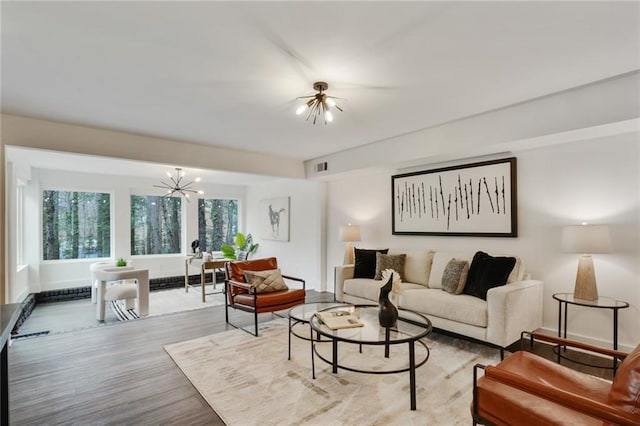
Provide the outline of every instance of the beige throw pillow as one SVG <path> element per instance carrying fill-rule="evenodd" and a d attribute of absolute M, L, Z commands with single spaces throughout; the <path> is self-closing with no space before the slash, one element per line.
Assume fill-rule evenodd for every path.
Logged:
<path fill-rule="evenodd" d="M 404 282 L 404 274 L 406 258 L 406 254 L 391 255 L 383 254 L 378 252 L 376 255 L 376 270 L 374 278 L 376 280 L 382 280 L 382 271 L 388 269 L 392 269 L 397 272 L 400 276 L 400 280 Z"/>
<path fill-rule="evenodd" d="M 462 293 L 466 282 L 469 269 L 469 262 L 465 260 L 459 260 L 454 258 L 450 260 L 446 266 L 442 276 L 442 289 L 449 293 L 458 295 Z"/>
<path fill-rule="evenodd" d="M 288 289 L 287 285 L 286 285 L 279 269 L 273 269 L 275 270 L 255 271 L 245 271 L 244 273 L 245 281 L 255 289 L 256 293 L 266 293 L 284 290 Z"/>

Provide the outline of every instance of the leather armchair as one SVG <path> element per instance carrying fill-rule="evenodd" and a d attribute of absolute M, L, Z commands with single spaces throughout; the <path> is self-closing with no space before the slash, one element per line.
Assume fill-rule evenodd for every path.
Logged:
<path fill-rule="evenodd" d="M 558 350 L 565 346 L 577 348 L 610 357 L 614 357 L 622 361 L 612 382 L 579 372 L 526 351 L 518 351 L 495 366 L 475 365 L 474 372 L 473 404 L 471 408 L 474 424 L 511 425 L 554 425 L 559 424 L 592 425 L 640 425 L 640 345 L 628 354 L 623 352 L 605 349 L 574 341 L 532 332 L 531 338 L 558 345 Z M 480 369 L 484 369 L 484 375 L 479 375 Z"/>
<path fill-rule="evenodd" d="M 283 274 L 281 278 L 296 282 L 303 288 L 291 288 L 265 293 L 258 293 L 252 285 L 245 281 L 245 272 L 265 271 L 278 269 L 277 259 L 273 257 L 269 258 L 228 262 L 224 265 L 226 274 L 225 285 L 226 294 L 225 301 L 225 316 L 226 322 L 234 327 L 243 329 L 229 321 L 229 307 L 240 310 L 253 313 L 255 330 L 254 335 L 258 337 L 258 313 L 275 312 L 305 303 L 306 289 L 305 280 Z"/>

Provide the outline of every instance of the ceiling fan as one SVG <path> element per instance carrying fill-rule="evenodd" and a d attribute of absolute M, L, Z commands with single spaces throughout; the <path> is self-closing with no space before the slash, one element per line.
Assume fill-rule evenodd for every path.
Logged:
<path fill-rule="evenodd" d="M 300 115 L 307 111 L 308 111 L 306 120 L 308 121 L 313 116 L 313 123 L 315 126 L 318 117 L 322 117 L 325 125 L 329 122 L 333 122 L 333 114 L 331 110 L 331 106 L 343 113 L 343 109 L 337 105 L 334 99 L 342 99 L 336 97 L 327 95 L 324 91 L 328 90 L 328 83 L 321 81 L 313 82 L 313 89 L 319 92 L 315 94 L 307 96 L 298 97 L 297 99 L 303 99 L 312 98 L 296 109 L 296 114 Z"/>

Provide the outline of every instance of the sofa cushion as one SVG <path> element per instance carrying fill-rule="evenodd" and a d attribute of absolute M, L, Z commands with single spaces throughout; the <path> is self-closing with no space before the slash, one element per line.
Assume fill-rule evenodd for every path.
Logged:
<path fill-rule="evenodd" d="M 354 270 L 354 278 L 366 278 L 373 279 L 376 271 L 376 253 L 379 252 L 387 255 L 388 249 L 382 249 L 378 250 L 372 249 L 364 249 L 354 248 L 355 261 Z"/>
<path fill-rule="evenodd" d="M 442 288 L 442 277 L 445 269 L 450 260 L 453 258 L 460 260 L 464 260 L 471 261 L 471 254 L 436 251 L 434 254 L 428 283 L 428 287 L 440 289 Z"/>
<path fill-rule="evenodd" d="M 428 316 L 435 316 L 479 327 L 487 327 L 488 321 L 488 311 L 487 302 L 476 297 L 463 294 L 459 295 L 453 295 L 439 289 L 417 289 L 415 290 L 405 290 L 401 296 L 401 307 L 405 309 L 413 310 L 424 314 Z"/>
<path fill-rule="evenodd" d="M 474 256 L 470 266 L 466 284 L 463 293 L 471 295 L 486 300 L 487 291 L 492 288 L 506 284 L 507 280 L 515 265 L 516 261 L 515 257 L 493 257 L 482 251 L 478 251 Z"/>
<path fill-rule="evenodd" d="M 516 262 L 513 269 L 509 275 L 507 279 L 507 284 L 522 280 L 524 275 L 524 264 L 521 258 L 517 256 L 513 256 L 516 260 Z"/>
<path fill-rule="evenodd" d="M 404 273 L 405 269 L 406 254 L 390 255 L 377 252 L 376 255 L 376 267 L 374 279 L 377 280 L 382 280 L 382 272 L 387 269 L 392 269 L 399 274 L 401 281 L 405 281 Z"/>
<path fill-rule="evenodd" d="M 353 296 L 368 299 L 374 302 L 378 300 L 381 286 L 383 285 L 382 281 L 378 281 L 371 279 L 355 278 L 353 279 L 345 280 L 344 285 L 344 293 Z"/>
<path fill-rule="evenodd" d="M 465 260 L 454 259 L 449 261 L 443 273 L 442 280 L 442 290 L 452 294 L 458 295 L 462 293 L 466 283 L 469 267 L 469 262 Z"/>
<path fill-rule="evenodd" d="M 608 396 L 608 403 L 613 406 L 629 413 L 636 415 L 640 415 L 640 345 L 638 345 L 625 359 L 620 365 L 614 378 L 612 386 Z"/>
<path fill-rule="evenodd" d="M 428 286 L 429 278 L 432 265 L 434 252 L 431 250 L 411 250 L 395 249 L 389 249 L 388 254 L 406 254 L 404 273 L 404 279 L 406 282 L 418 284 L 424 286 Z"/>
<path fill-rule="evenodd" d="M 281 274 L 280 269 L 273 269 L 275 270 L 257 271 L 245 271 L 244 275 L 246 284 L 247 282 L 255 289 L 256 293 L 267 293 L 276 291 L 287 290 L 288 288 Z"/>

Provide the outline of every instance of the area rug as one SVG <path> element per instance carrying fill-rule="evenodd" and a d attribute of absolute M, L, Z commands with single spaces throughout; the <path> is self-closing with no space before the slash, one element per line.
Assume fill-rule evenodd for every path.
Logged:
<path fill-rule="evenodd" d="M 137 311 L 127 311 L 122 304 L 116 309 L 112 306 L 105 310 L 105 321 L 96 321 L 96 304 L 91 303 L 90 299 L 38 304 L 31 314 L 20 327 L 18 337 L 32 337 L 76 331 L 120 323 L 124 320 L 129 320 L 138 316 Z M 165 315 L 217 306 L 224 305 L 224 294 L 206 295 L 206 302 L 202 303 L 201 293 L 199 287 L 194 287 L 187 293 L 184 288 L 180 288 L 150 292 L 149 311 L 149 316 Z"/>
<path fill-rule="evenodd" d="M 208 292 L 204 304 L 201 300 L 201 289 L 196 287 L 190 289 L 189 293 L 185 292 L 183 288 L 151 292 L 149 296 L 149 316 L 165 315 L 170 313 L 181 312 L 216 306 L 224 305 L 224 295 L 222 291 L 221 283 L 217 293 L 212 293 Z M 127 309 L 125 301 L 113 301 L 109 304 L 115 317 L 120 321 L 126 321 L 141 318 L 136 309 Z"/>
<path fill-rule="evenodd" d="M 410 410 L 408 373 L 383 375 L 363 374 L 342 370 L 332 375 L 331 367 L 316 357 L 316 380 L 312 379 L 309 342 L 292 337 L 292 359 L 287 361 L 287 320 L 282 319 L 265 323 L 257 338 L 238 329 L 166 346 L 165 350 L 223 421 L 229 425 L 465 425 L 471 424 L 470 405 L 472 398 L 473 364 L 496 364 L 499 360 L 499 350 L 452 337 L 433 333 L 425 340 L 430 350 L 429 361 L 416 370 L 417 411 Z M 368 347 L 359 355 L 356 345 L 340 344 L 340 362 L 371 368 L 389 368 L 389 365 L 375 365 L 384 363 L 380 347 Z M 407 359 L 402 346 L 392 346 L 392 359 L 403 361 Z M 320 344 L 319 350 L 328 356 L 331 344 Z M 416 349 L 418 357 L 424 354 Z"/>

